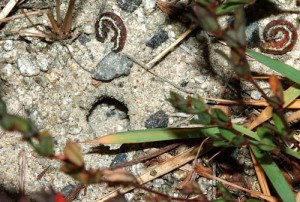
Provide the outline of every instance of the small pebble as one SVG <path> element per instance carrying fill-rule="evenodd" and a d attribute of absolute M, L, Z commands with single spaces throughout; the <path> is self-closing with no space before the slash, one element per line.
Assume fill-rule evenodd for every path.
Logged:
<path fill-rule="evenodd" d="M 68 184 L 70 185 L 67 185 L 61 189 L 61 193 L 66 197 L 69 196 L 75 187 L 76 186 L 72 184 Z"/>
<path fill-rule="evenodd" d="M 4 44 L 3 48 L 5 51 L 9 51 L 13 50 L 13 41 L 11 40 L 7 40 Z"/>
<path fill-rule="evenodd" d="M 123 10 L 131 13 L 137 9 L 140 5 L 142 2 L 142 0 L 117 0 L 118 6 Z"/>
<path fill-rule="evenodd" d="M 168 32 L 162 29 L 159 30 L 159 31 L 155 33 L 153 37 L 148 41 L 146 42 L 146 46 L 150 47 L 154 49 L 158 47 L 168 39 Z"/>
<path fill-rule="evenodd" d="M 162 186 L 164 183 L 165 185 L 165 181 L 163 179 L 159 178 L 157 180 L 156 178 L 153 182 L 153 187 L 158 188 Z"/>
<path fill-rule="evenodd" d="M 18 66 L 20 73 L 24 76 L 35 76 L 39 74 L 40 73 L 40 69 L 34 64 L 33 65 L 32 59 L 26 56 L 21 56 L 17 61 Z"/>
<path fill-rule="evenodd" d="M 168 126 L 169 118 L 167 114 L 162 110 L 160 110 L 158 111 L 149 117 L 145 122 L 145 127 L 148 128 L 166 128 Z"/>
<path fill-rule="evenodd" d="M 184 180 L 187 176 L 187 172 L 186 172 L 182 170 L 177 170 L 179 171 L 175 171 L 172 175 L 172 177 L 173 177 L 177 180 L 179 181 Z"/>
<path fill-rule="evenodd" d="M 79 134 L 82 130 L 82 128 L 80 126 L 76 125 L 72 126 L 71 126 L 68 131 L 69 134 L 75 135 Z"/>
<path fill-rule="evenodd" d="M 147 10 L 151 10 L 155 8 L 156 4 L 156 0 L 144 0 L 143 3 L 144 8 Z"/>
<path fill-rule="evenodd" d="M 252 93 L 250 95 L 252 99 L 256 100 L 260 100 L 262 96 L 262 94 L 258 91 L 254 90 L 250 92 Z"/>
<path fill-rule="evenodd" d="M 42 54 L 38 54 L 36 57 L 37 61 L 38 66 L 39 64 L 40 70 L 45 72 L 48 71 L 49 68 L 48 67 L 50 62 L 47 56 L 46 55 L 41 53 Z"/>
<path fill-rule="evenodd" d="M 84 34 L 81 34 L 78 38 L 78 40 L 81 44 L 85 46 L 87 42 L 90 42 L 91 40 L 88 35 Z"/>
<path fill-rule="evenodd" d="M 103 81 L 109 81 L 115 78 L 119 77 L 123 75 L 128 75 L 130 72 L 132 65 L 133 67 L 133 62 L 128 58 L 125 56 L 121 55 L 117 53 L 111 52 L 104 58 L 98 63 L 95 69 L 92 73 L 92 78 Z"/>
<path fill-rule="evenodd" d="M 122 163 L 127 162 L 127 154 L 125 153 L 119 153 L 121 154 L 117 154 L 116 156 L 112 161 L 110 165 L 110 167 L 112 167 L 118 165 Z"/>

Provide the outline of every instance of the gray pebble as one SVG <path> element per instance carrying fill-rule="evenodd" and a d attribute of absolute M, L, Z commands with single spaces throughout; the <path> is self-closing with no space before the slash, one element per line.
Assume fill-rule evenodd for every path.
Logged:
<path fill-rule="evenodd" d="M 119 77 L 123 75 L 128 75 L 130 72 L 132 65 L 133 67 L 133 62 L 128 58 L 127 57 L 117 53 L 111 52 L 98 63 L 96 68 L 92 73 L 92 78 L 103 81 L 109 81 L 115 78 Z"/>
<path fill-rule="evenodd" d="M 80 126 L 76 125 L 72 126 L 71 126 L 68 131 L 70 134 L 75 135 L 79 134 L 82 130 L 82 128 Z"/>
<path fill-rule="evenodd" d="M 117 0 L 118 6 L 123 10 L 131 13 L 137 9 L 140 5 L 142 2 L 142 0 Z"/>
<path fill-rule="evenodd" d="M 13 41 L 11 40 L 7 40 L 4 44 L 3 48 L 5 51 L 9 51 L 13 50 Z"/>
<path fill-rule="evenodd" d="M 155 8 L 156 4 L 156 0 L 145 0 L 144 2 L 143 0 L 143 5 L 146 10 L 151 10 Z"/>
<path fill-rule="evenodd" d="M 166 128 L 168 126 L 169 118 L 167 114 L 162 110 L 157 111 L 155 114 L 152 115 L 146 120 L 145 125 L 146 128 Z"/>
<path fill-rule="evenodd" d="M 40 73 L 40 69 L 32 62 L 32 59 L 27 56 L 21 56 L 17 61 L 19 70 L 22 75 L 25 76 L 35 76 L 39 74 Z"/>
<path fill-rule="evenodd" d="M 254 90 L 250 92 L 252 93 L 250 95 L 252 99 L 256 100 L 260 100 L 262 95 L 259 91 Z"/>
<path fill-rule="evenodd" d="M 125 153 L 119 153 L 121 154 L 117 154 L 116 156 L 112 161 L 110 165 L 110 167 L 112 167 L 118 165 L 122 163 L 127 162 L 127 154 Z"/>
<path fill-rule="evenodd" d="M 158 188 L 162 186 L 164 183 L 165 185 L 165 181 L 163 179 L 159 178 L 157 180 L 156 178 L 153 182 L 153 187 Z"/>
<path fill-rule="evenodd" d="M 5 65 L 1 70 L 2 76 L 3 79 L 3 76 L 8 78 L 10 77 L 15 73 L 14 68 L 11 64 L 9 64 Z"/>
<path fill-rule="evenodd" d="M 38 66 L 39 64 L 40 70 L 45 72 L 48 71 L 49 68 L 48 67 L 50 62 L 47 56 L 46 55 L 41 53 L 42 54 L 38 54 L 37 57 L 36 55 L 37 61 Z"/>
<path fill-rule="evenodd" d="M 69 196 L 75 187 L 76 186 L 72 184 L 68 184 L 70 185 L 67 185 L 61 189 L 61 193 L 66 197 Z"/>
<path fill-rule="evenodd" d="M 82 34 L 78 37 L 78 41 L 83 45 L 86 45 L 86 43 L 91 41 L 91 40 L 88 35 L 84 34 Z"/>
<path fill-rule="evenodd" d="M 167 31 L 166 31 L 162 29 L 159 30 L 159 31 L 155 33 L 153 37 L 148 41 L 146 42 L 146 46 L 153 48 L 153 49 L 158 47 L 164 42 L 168 39 L 168 35 Z"/>

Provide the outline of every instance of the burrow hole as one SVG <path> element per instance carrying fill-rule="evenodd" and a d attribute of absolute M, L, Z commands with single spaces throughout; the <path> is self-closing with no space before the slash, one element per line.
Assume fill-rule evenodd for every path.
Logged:
<path fill-rule="evenodd" d="M 110 133 L 125 131 L 127 131 L 129 126 L 130 122 L 128 114 L 128 108 L 121 102 L 113 98 L 109 98 L 107 97 L 102 99 L 95 103 L 91 109 L 87 118 L 89 124 L 94 131 L 101 136 Z"/>

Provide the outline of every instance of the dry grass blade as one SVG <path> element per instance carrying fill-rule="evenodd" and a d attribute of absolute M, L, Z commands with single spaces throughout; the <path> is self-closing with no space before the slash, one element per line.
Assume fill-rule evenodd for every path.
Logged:
<path fill-rule="evenodd" d="M 289 116 L 287 117 L 287 121 L 290 122 L 294 121 L 298 119 L 300 119 L 300 110 L 297 111 L 293 113 Z"/>
<path fill-rule="evenodd" d="M 258 180 L 259 183 L 263 193 L 270 196 L 271 195 L 270 193 L 270 189 L 269 189 L 266 177 L 262 168 L 257 161 L 250 147 L 249 149 L 250 153 L 253 164 Z"/>
<path fill-rule="evenodd" d="M 169 80 L 164 78 L 150 70 L 150 69 L 152 69 L 138 61 L 131 56 L 127 55 L 125 56 L 129 58 L 130 58 L 130 59 L 144 69 L 144 70 L 157 77 L 163 81 L 170 84 L 171 85 L 181 91 L 186 93 L 193 94 L 197 92 L 195 90 L 182 87 L 173 82 Z"/>
<path fill-rule="evenodd" d="M 218 104 L 227 105 L 246 105 L 255 106 L 266 107 L 270 105 L 264 100 L 250 100 L 246 101 L 238 100 L 230 100 L 214 98 L 206 98 L 207 100 L 214 101 L 218 102 Z M 298 99 L 296 100 L 286 107 L 286 108 L 293 109 L 300 109 L 300 100 Z"/>
<path fill-rule="evenodd" d="M 17 4 L 19 1 L 20 0 L 10 0 L 7 4 L 2 10 L 0 14 L 0 20 L 6 17 Z"/>
<path fill-rule="evenodd" d="M 71 29 L 72 19 L 72 14 L 74 9 L 75 1 L 76 0 L 70 0 L 69 3 L 67 13 L 63 21 L 63 23 L 61 29 L 61 30 L 63 34 L 67 34 L 69 33 Z"/>
<path fill-rule="evenodd" d="M 24 195 L 25 193 L 25 171 L 27 162 L 26 158 L 26 154 L 23 148 L 19 153 L 18 157 L 19 159 L 19 190 L 21 195 Z"/>
<path fill-rule="evenodd" d="M 159 150 L 145 155 L 137 158 L 131 161 L 120 164 L 116 166 L 110 167 L 110 169 L 114 169 L 119 168 L 126 167 L 145 161 L 151 159 L 167 152 L 181 145 L 181 143 L 175 143 L 170 145 L 169 145 L 160 149 Z"/>
<path fill-rule="evenodd" d="M 1 19 L 0 18 L 0 23 L 5 22 L 6 22 L 17 19 L 26 17 L 27 16 L 42 14 L 48 14 L 49 12 L 49 10 L 38 10 L 40 11 L 27 12 L 24 14 L 15 15 L 13 16 Z"/>
<path fill-rule="evenodd" d="M 198 150 L 198 146 L 195 146 L 178 155 L 170 159 L 163 163 L 152 168 L 148 171 L 140 176 L 137 177 L 138 180 L 140 184 L 143 184 L 153 180 L 165 174 L 169 173 L 169 172 L 178 168 L 191 161 L 195 158 L 196 155 Z M 111 198 L 116 196 L 120 193 L 125 193 L 134 189 L 136 187 L 129 187 L 127 188 L 119 188 L 111 192 L 100 199 L 96 201 L 99 202 L 103 202 Z M 204 153 L 209 151 L 210 147 L 205 147 L 200 154 L 200 155 Z"/>
<path fill-rule="evenodd" d="M 60 24 L 61 24 L 61 20 L 60 7 L 60 0 L 56 0 L 56 9 L 57 23 Z"/>
<path fill-rule="evenodd" d="M 192 26 L 182 34 L 181 35 L 178 39 L 173 42 L 170 46 L 159 54 L 152 60 L 146 65 L 151 68 L 164 57 L 170 52 L 183 40 L 198 26 L 194 25 Z"/>
<path fill-rule="evenodd" d="M 262 194 L 262 193 L 252 190 L 247 189 L 238 185 L 231 183 L 218 177 L 212 175 L 206 172 L 203 172 L 203 169 L 198 169 L 197 165 L 195 170 L 200 176 L 205 177 L 210 179 L 214 179 L 217 180 L 222 183 L 233 187 L 246 192 L 257 198 L 259 198 L 263 199 L 273 202 L 279 201 L 274 197 L 270 196 Z"/>

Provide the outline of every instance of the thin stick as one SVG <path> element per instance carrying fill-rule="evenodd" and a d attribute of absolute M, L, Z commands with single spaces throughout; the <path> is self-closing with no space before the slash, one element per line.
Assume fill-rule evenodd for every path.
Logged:
<path fill-rule="evenodd" d="M 157 151 L 144 155 L 135 159 L 131 161 L 120 164 L 109 168 L 110 169 L 116 169 L 126 167 L 142 162 L 158 156 L 167 152 L 179 146 L 182 143 L 176 143 L 169 145 L 165 147 L 161 148 Z"/>
<path fill-rule="evenodd" d="M 48 12 L 47 15 L 53 29 L 55 33 L 59 33 L 59 24 L 54 18 L 52 13 L 50 12 Z"/>
<path fill-rule="evenodd" d="M 197 27 L 196 25 L 192 25 L 189 29 L 184 32 L 180 37 L 179 35 L 179 38 L 172 43 L 169 47 L 159 54 L 152 60 L 146 65 L 150 67 L 150 69 L 158 62 L 170 52 L 183 40 Z"/>
<path fill-rule="evenodd" d="M 196 171 L 200 176 L 205 177 L 211 179 L 215 179 L 223 183 L 224 184 L 231 186 L 238 189 L 246 192 L 258 198 L 259 198 L 274 202 L 277 201 L 278 201 L 275 197 L 266 195 L 256 191 L 247 189 L 238 185 L 231 183 L 220 178 L 212 175 L 206 172 L 199 172 L 196 168 Z"/>
<path fill-rule="evenodd" d="M 72 15 L 74 8 L 75 0 L 70 0 L 69 3 L 67 13 L 63 21 L 63 23 L 61 29 L 61 30 L 63 34 L 69 34 L 69 33 L 71 29 L 72 19 Z"/>
<path fill-rule="evenodd" d="M 16 5 L 17 4 L 19 0 L 10 0 L 7 4 L 2 10 L 0 13 L 0 20 L 6 17 Z"/>
<path fill-rule="evenodd" d="M 50 165 L 47 167 L 39 174 L 38 175 L 36 178 L 36 180 L 38 180 L 39 181 L 46 173 L 49 169 L 50 167 Z"/>
<path fill-rule="evenodd" d="M 57 37 L 53 34 L 51 33 L 48 33 L 40 29 L 35 25 L 34 24 L 33 22 L 27 15 L 24 11 L 25 10 L 21 10 L 21 11 L 25 16 L 26 18 L 35 28 L 37 30 L 43 34 L 46 35 L 44 36 L 50 38 L 54 38 Z M 44 37 L 41 35 L 36 35 L 36 37 Z M 34 36 L 33 34 L 32 36 Z"/>
<path fill-rule="evenodd" d="M 132 57 L 128 55 L 124 55 L 127 56 L 129 58 L 134 62 L 140 66 L 145 70 L 155 76 L 159 78 L 163 81 L 170 84 L 171 85 L 181 91 L 189 94 L 195 94 L 197 90 L 184 88 L 178 85 L 173 82 L 166 79 L 153 72 L 145 65 L 141 63 Z"/>
<path fill-rule="evenodd" d="M 171 172 L 171 171 L 184 165 L 195 158 L 198 148 L 199 147 L 195 146 L 189 149 L 188 149 L 182 153 L 166 161 L 159 165 L 155 166 L 138 177 L 140 184 L 144 184 L 145 183 L 153 180 L 167 173 Z M 98 202 L 103 202 L 111 198 L 116 196 L 121 193 L 125 193 L 135 188 L 136 187 L 129 187 L 123 188 L 125 187 L 121 188 L 118 188 L 102 197 L 99 199 L 95 201 Z M 201 154 L 203 154 L 209 151 L 211 147 L 208 145 L 202 150 Z M 152 175 L 153 171 L 155 171 L 155 175 Z"/>
<path fill-rule="evenodd" d="M 269 186 L 268 188 L 266 177 L 262 168 L 258 162 L 257 161 L 253 153 L 251 148 L 249 146 L 249 149 L 251 157 L 254 167 L 257 177 L 259 183 L 262 191 L 265 195 L 270 195 L 268 196 L 272 195 L 270 193 Z"/>
<path fill-rule="evenodd" d="M 241 100 L 230 100 L 214 98 L 204 98 L 210 101 L 214 101 L 219 103 L 217 104 L 226 105 L 243 105 L 258 106 L 265 107 L 269 106 L 268 102 L 264 100 L 249 100 L 245 101 Z M 300 107 L 300 99 L 297 99 L 294 101 L 285 108 L 294 109 L 299 109 Z"/>
<path fill-rule="evenodd" d="M 0 18 L 0 23 L 6 22 L 16 19 L 20 18 L 24 18 L 27 15 L 28 16 L 32 15 L 45 14 L 49 13 L 49 10 L 38 10 L 40 11 L 27 12 L 24 14 L 14 15 L 14 16 L 1 19 Z"/>
<path fill-rule="evenodd" d="M 25 173 L 27 161 L 26 160 L 26 154 L 23 148 L 22 149 L 21 151 L 20 151 L 18 156 L 19 160 L 19 190 L 21 195 L 24 195 L 25 193 Z"/>
<path fill-rule="evenodd" d="M 57 22 L 60 26 L 61 22 L 61 18 L 60 7 L 60 0 L 56 0 L 56 10 Z"/>

